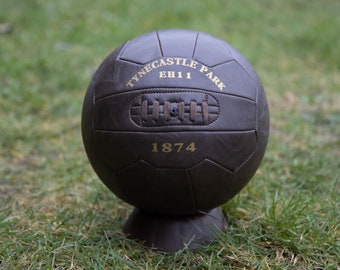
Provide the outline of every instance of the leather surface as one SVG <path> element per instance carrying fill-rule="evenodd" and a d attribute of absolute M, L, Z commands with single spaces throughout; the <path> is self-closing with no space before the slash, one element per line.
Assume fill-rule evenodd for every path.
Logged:
<path fill-rule="evenodd" d="M 260 164 L 266 148 L 269 132 L 269 114 L 265 93 L 256 72 L 245 58 L 235 49 L 225 42 L 208 34 L 189 30 L 174 29 L 147 33 L 125 43 L 110 54 L 99 67 L 89 86 L 84 100 L 82 118 L 82 131 L 85 148 L 91 164 L 102 181 L 118 196 L 129 203 L 146 211 L 164 214 L 190 214 L 211 209 L 224 203 L 240 191 L 252 177 Z"/>

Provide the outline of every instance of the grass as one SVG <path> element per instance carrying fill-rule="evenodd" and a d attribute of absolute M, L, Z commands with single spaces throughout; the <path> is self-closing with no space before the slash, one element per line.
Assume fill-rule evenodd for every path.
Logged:
<path fill-rule="evenodd" d="M 340 44 L 340 4 L 337 0 L 241 1 L 155 1 L 98 1 L 2 0 L 0 6 L 0 23 L 10 23 L 13 32 L 0 34 L 0 206 L 0 269 L 340 269 L 340 236 L 339 232 L 340 210 L 340 78 L 339 74 Z M 155 253 L 124 237 L 120 229 L 132 209 L 108 191 L 96 177 L 85 156 L 80 135 L 80 116 L 83 96 L 94 71 L 108 53 L 126 40 L 144 32 L 164 28 L 185 28 L 201 30 L 223 38 L 237 48 L 252 62 L 259 74 L 267 92 L 271 115 L 271 134 L 266 156 L 255 177 L 241 193 L 222 207 L 230 223 L 227 232 L 210 245 L 196 252 L 182 251 L 172 254 Z"/>

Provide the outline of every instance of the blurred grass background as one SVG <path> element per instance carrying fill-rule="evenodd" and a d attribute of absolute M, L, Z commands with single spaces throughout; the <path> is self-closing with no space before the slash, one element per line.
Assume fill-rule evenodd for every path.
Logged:
<path fill-rule="evenodd" d="M 96 1 L 52 0 L 1 0 L 0 5 L 0 269 L 340 269 L 339 203 L 340 191 L 340 2 L 336 0 L 241 1 L 201 0 L 144 1 L 102 0 Z M 246 56 L 258 72 L 267 93 L 271 116 L 271 133 L 267 153 L 257 175 L 242 192 L 223 207 L 230 224 L 226 234 L 197 252 L 182 251 L 169 255 L 151 252 L 123 236 L 121 228 L 132 208 L 114 197 L 97 178 L 87 160 L 82 144 L 80 132 L 80 118 L 83 96 L 93 73 L 106 55 L 125 41 L 145 32 L 166 28 L 186 28 L 208 32 L 229 42 Z"/>

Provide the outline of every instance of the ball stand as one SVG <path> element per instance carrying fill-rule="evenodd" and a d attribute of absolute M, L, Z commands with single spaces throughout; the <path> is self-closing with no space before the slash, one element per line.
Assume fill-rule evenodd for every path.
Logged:
<path fill-rule="evenodd" d="M 213 209 L 206 213 L 198 214 L 187 216 L 176 216 L 158 215 L 147 213 L 135 208 L 124 225 L 123 231 L 127 236 L 128 238 L 140 241 L 146 246 L 154 250 L 166 252 L 175 252 L 186 247 L 193 251 L 201 245 L 211 243 L 217 235 L 224 232 L 227 222 L 220 208 L 219 207 Z"/>

